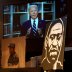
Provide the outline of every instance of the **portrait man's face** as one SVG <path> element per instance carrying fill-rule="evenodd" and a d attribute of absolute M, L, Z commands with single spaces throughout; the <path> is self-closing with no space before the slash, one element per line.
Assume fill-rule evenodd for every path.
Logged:
<path fill-rule="evenodd" d="M 14 54 L 15 50 L 14 48 L 9 48 L 9 52 L 10 54 Z"/>
<path fill-rule="evenodd" d="M 31 18 L 35 19 L 36 18 L 37 18 L 38 13 L 37 6 L 31 6 L 30 10 L 30 14 Z"/>
<path fill-rule="evenodd" d="M 48 60 L 52 63 L 54 63 L 58 58 L 59 57 L 62 45 L 63 36 L 62 31 L 63 33 L 62 24 L 60 23 L 56 23 L 51 29 L 49 34 L 46 39 L 49 41 L 47 43 L 46 41 L 47 51 L 48 55 L 47 53 L 48 56 Z"/>
<path fill-rule="evenodd" d="M 15 44 L 11 43 L 8 45 L 9 51 L 10 54 L 14 54 L 15 50 Z"/>

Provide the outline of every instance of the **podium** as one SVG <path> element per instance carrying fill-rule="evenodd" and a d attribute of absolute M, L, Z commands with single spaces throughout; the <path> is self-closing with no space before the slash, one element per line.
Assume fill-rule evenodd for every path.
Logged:
<path fill-rule="evenodd" d="M 12 38 L 2 39 L 2 44 L 1 48 L 2 54 L 1 62 L 2 68 L 24 68 L 25 66 L 25 53 L 26 41 L 26 37 L 24 36 L 20 37 L 18 37 Z M 14 43 L 15 45 L 15 51 L 19 59 L 19 63 L 16 65 L 12 66 L 8 66 L 8 59 L 10 54 L 9 49 L 8 47 L 10 43 Z"/>

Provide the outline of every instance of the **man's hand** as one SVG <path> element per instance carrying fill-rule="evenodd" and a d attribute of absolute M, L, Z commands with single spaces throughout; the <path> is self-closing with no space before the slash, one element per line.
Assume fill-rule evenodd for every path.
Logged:
<path fill-rule="evenodd" d="M 40 36 L 43 37 L 42 30 L 41 28 L 37 28 L 39 29 L 37 30 Z"/>
<path fill-rule="evenodd" d="M 29 35 L 31 32 L 31 27 L 27 30 L 27 34 L 25 35 Z"/>

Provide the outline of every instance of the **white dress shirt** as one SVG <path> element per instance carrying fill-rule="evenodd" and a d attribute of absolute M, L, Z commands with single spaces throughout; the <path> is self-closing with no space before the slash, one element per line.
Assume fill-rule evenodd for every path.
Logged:
<path fill-rule="evenodd" d="M 31 24 L 33 28 L 33 23 L 35 19 L 36 29 L 37 31 L 38 27 L 38 18 L 34 19 L 31 18 Z"/>

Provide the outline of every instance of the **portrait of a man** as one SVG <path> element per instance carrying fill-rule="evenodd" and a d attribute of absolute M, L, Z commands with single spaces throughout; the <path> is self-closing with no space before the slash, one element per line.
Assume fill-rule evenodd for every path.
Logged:
<path fill-rule="evenodd" d="M 43 51 L 42 60 L 41 62 L 42 66 L 44 69 L 45 70 L 53 69 L 54 70 L 59 69 L 63 69 L 63 62 L 64 50 L 64 46 L 63 48 L 64 44 L 64 34 L 65 36 L 64 29 L 65 31 L 64 26 L 64 24 L 61 18 L 60 18 L 56 20 L 51 23 L 48 28 L 46 34 L 44 43 L 44 47 Z"/>
<path fill-rule="evenodd" d="M 9 48 L 9 52 L 10 54 L 8 60 L 8 66 L 18 65 L 19 61 L 19 57 L 17 55 L 15 51 L 15 44 L 14 43 L 10 43 L 8 47 Z"/>
<path fill-rule="evenodd" d="M 24 36 L 22 37 L 18 37 L 12 38 L 2 39 L 2 46 L 1 51 L 2 49 L 2 55 L 1 62 L 2 68 L 24 68 L 25 66 L 25 37 Z"/>

